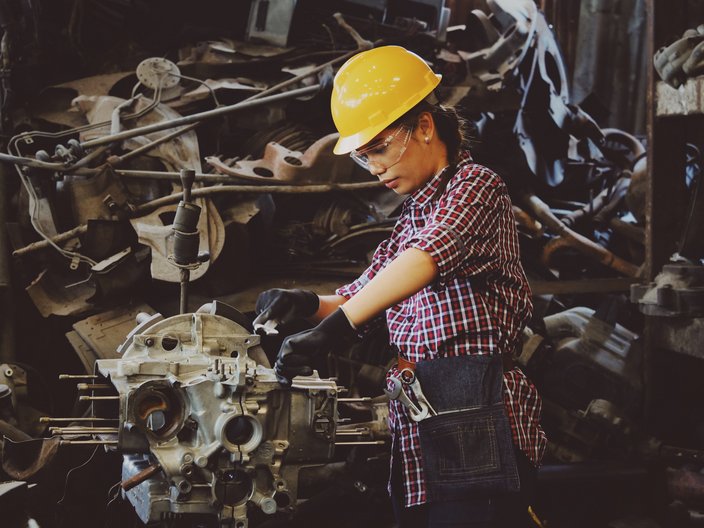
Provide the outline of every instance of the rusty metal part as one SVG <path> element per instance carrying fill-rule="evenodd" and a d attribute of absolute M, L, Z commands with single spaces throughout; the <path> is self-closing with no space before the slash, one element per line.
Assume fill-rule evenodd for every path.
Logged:
<path fill-rule="evenodd" d="M 67 241 L 79 235 L 85 234 L 88 229 L 88 225 L 80 225 L 70 230 L 51 237 L 51 241 L 57 244 Z M 50 246 L 49 242 L 45 240 L 35 242 L 12 252 L 13 256 L 20 257 L 38 250 L 44 249 Z"/>
<path fill-rule="evenodd" d="M 527 209 L 545 225 L 549 230 L 559 236 L 547 243 L 543 252 L 543 261 L 548 265 L 553 254 L 558 250 L 565 247 L 571 247 L 609 267 L 627 276 L 634 277 L 639 276 L 640 271 L 639 267 L 622 259 L 603 247 L 584 236 L 570 229 L 553 214 L 547 204 L 534 195 L 524 195 L 523 202 Z"/>
<path fill-rule="evenodd" d="M 617 143 L 627 148 L 633 161 L 646 154 L 646 150 L 642 143 L 634 136 L 620 129 L 614 128 L 603 128 L 602 131 L 604 135 L 606 143 Z M 632 165 L 627 167 L 622 167 L 625 169 L 633 169 Z"/>
<path fill-rule="evenodd" d="M 52 273 L 50 269 L 44 269 L 39 274 L 25 290 L 40 313 L 44 318 L 53 315 L 68 316 L 82 313 L 90 309 L 91 305 L 89 301 L 96 293 L 95 286 L 87 281 L 76 283 L 74 278 L 66 277 Z M 74 283 L 71 288 L 67 288 L 69 281 Z"/>
<path fill-rule="evenodd" d="M 121 488 L 126 492 L 158 473 L 162 469 L 160 464 L 156 463 L 149 466 L 143 470 L 126 480 L 121 482 Z"/>
<path fill-rule="evenodd" d="M 12 478 L 16 480 L 24 480 L 33 476 L 53 460 L 58 451 L 60 440 L 57 436 L 46 439 L 35 439 L 17 442 L 10 440 L 5 440 L 2 456 L 2 469 Z"/>
<path fill-rule="evenodd" d="M 336 182 L 350 180 L 354 169 L 354 163 L 347 157 L 334 155 L 332 149 L 339 136 L 336 132 L 320 138 L 303 153 L 290 150 L 276 143 L 267 144 L 263 159 L 238 161 L 235 166 L 225 169 L 226 173 L 233 176 L 243 176 L 249 179 L 261 177 L 292 183 L 309 183 Z M 212 157 L 205 160 L 218 169 L 223 169 L 222 164 Z"/>
<path fill-rule="evenodd" d="M 231 166 L 222 161 L 217 157 L 213 156 L 205 157 L 205 161 L 219 173 L 228 176 L 228 180 L 237 179 L 245 181 L 273 184 L 278 184 L 280 181 L 272 177 L 246 174 L 241 171 L 238 171 Z"/>
<path fill-rule="evenodd" d="M 8 438 L 13 441 L 17 442 L 31 440 L 32 437 L 14 425 L 4 420 L 0 419 L 0 437 L 4 437 Z"/>
<path fill-rule="evenodd" d="M 519 207 L 514 205 L 513 210 L 514 216 L 519 226 L 526 230 L 532 235 L 539 238 L 544 232 L 544 226 Z"/>
<path fill-rule="evenodd" d="M 626 195 L 630 183 L 630 179 L 625 177 L 621 177 L 611 186 L 604 189 L 590 202 L 562 218 L 561 221 L 568 227 L 574 226 L 586 219 L 591 218 L 597 223 L 602 223 L 608 220 L 617 213 L 617 209 Z"/>

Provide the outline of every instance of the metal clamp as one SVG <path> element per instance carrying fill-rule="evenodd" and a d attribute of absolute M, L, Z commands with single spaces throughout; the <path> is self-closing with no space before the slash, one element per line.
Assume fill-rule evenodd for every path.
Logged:
<path fill-rule="evenodd" d="M 437 414 L 425 397 L 420 386 L 420 382 L 416 379 L 415 375 L 411 369 L 404 369 L 399 376 L 391 376 L 389 380 L 393 386 L 392 390 L 385 387 L 384 391 L 390 400 L 399 400 L 407 408 L 412 419 L 417 422 L 425 419 L 429 416 L 433 416 Z M 403 385 L 408 385 L 411 389 L 418 403 L 414 403 L 408 396 L 404 390 Z"/>

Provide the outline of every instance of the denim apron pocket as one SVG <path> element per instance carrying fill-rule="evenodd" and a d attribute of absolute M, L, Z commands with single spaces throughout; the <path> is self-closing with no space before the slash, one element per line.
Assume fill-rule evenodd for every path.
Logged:
<path fill-rule="evenodd" d="M 500 355 L 475 355 L 435 359 L 418 363 L 416 367 L 416 375 L 428 400 L 438 414 L 419 422 L 421 454 L 429 501 L 455 500 L 467 497 L 469 493 L 489 493 L 518 491 L 520 486 L 511 431 L 503 400 L 503 369 Z"/>

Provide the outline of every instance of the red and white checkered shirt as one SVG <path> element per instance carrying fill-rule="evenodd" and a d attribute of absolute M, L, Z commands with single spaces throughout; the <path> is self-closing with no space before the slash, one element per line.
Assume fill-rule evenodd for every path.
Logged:
<path fill-rule="evenodd" d="M 439 198 L 433 199 L 441 184 L 441 176 L 436 176 L 406 199 L 400 216 L 390 237 L 379 245 L 367 270 L 355 281 L 338 289 L 336 294 L 351 298 L 393 259 L 409 247 L 427 251 L 438 265 L 439 276 L 435 282 L 385 312 L 391 343 L 397 346 L 402 357 L 414 362 L 442 356 L 512 353 L 532 312 L 531 294 L 519 257 L 519 248 L 511 202 L 503 181 L 488 168 L 473 163 L 466 152 Z M 537 467 L 540 463 L 547 441 L 540 424 L 541 400 L 534 386 L 518 367 L 504 374 L 504 399 L 515 443 Z M 427 502 L 421 458 L 418 425 L 410 417 L 405 407 L 398 400 L 390 402 L 390 424 L 394 445 L 391 452 L 399 452 L 402 458 L 405 504 L 409 507 Z"/>

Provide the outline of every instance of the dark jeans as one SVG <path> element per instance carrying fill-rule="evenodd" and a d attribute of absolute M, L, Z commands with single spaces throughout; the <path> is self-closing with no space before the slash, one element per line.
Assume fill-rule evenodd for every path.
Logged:
<path fill-rule="evenodd" d="M 533 501 L 536 486 L 537 470 L 521 450 L 516 449 L 517 466 L 521 484 L 520 492 L 469 496 L 464 500 L 441 501 L 405 508 L 404 504 L 400 456 L 394 456 L 391 483 L 392 494 L 391 499 L 398 528 L 535 528 L 528 514 L 528 507 Z"/>

